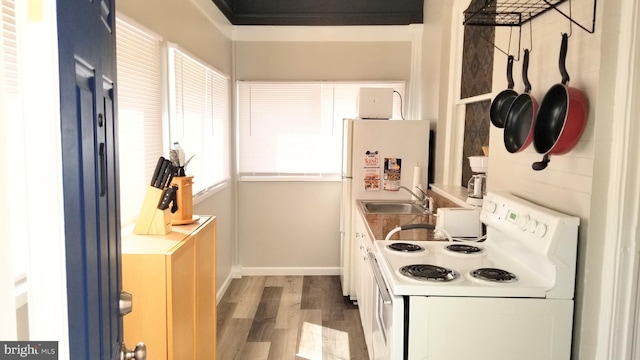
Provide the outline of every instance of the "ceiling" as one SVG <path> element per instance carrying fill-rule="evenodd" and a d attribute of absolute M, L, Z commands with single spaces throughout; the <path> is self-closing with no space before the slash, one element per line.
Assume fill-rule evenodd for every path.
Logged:
<path fill-rule="evenodd" d="M 333 26 L 348 25 L 405 25 L 423 22 L 423 8 L 424 0 L 212 0 L 213 2 L 233 25 L 281 25 Z"/>

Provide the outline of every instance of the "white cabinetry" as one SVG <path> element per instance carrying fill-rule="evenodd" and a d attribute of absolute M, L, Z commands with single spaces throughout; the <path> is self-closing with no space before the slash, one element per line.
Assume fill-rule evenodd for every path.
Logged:
<path fill-rule="evenodd" d="M 361 214 L 357 212 L 355 218 L 355 240 L 356 248 L 354 252 L 353 262 L 355 265 L 355 288 L 364 335 L 370 359 L 374 359 L 372 335 L 373 333 L 376 309 L 375 302 L 377 298 L 375 282 L 367 253 L 373 250 L 373 239 L 370 235 L 365 220 Z"/>

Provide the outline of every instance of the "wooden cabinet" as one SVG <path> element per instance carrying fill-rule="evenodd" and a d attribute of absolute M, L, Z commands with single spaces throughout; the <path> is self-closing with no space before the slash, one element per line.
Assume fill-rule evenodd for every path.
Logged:
<path fill-rule="evenodd" d="M 215 247 L 216 221 L 214 217 L 202 217 L 197 223 L 173 227 L 172 232 L 166 235 L 133 235 L 124 239 L 122 245 L 122 274 L 123 290 L 133 295 L 133 311 L 124 317 L 124 339 L 126 344 L 135 344 L 141 341 L 147 345 L 147 359 L 215 359 L 216 325 L 215 310 L 216 306 L 215 289 Z"/>

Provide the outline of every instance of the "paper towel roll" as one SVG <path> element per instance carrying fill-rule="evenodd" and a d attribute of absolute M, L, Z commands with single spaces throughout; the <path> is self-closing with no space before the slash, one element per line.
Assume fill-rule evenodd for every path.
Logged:
<path fill-rule="evenodd" d="M 419 188 L 424 190 L 423 187 L 424 182 L 423 175 L 424 172 L 422 167 L 418 166 L 415 166 L 414 169 L 412 186 L 411 190 L 415 193 L 419 195 L 421 194 L 419 190 L 416 189 L 416 187 L 420 187 Z M 413 197 L 414 202 L 415 201 L 420 201 L 420 199 L 418 198 Z"/>

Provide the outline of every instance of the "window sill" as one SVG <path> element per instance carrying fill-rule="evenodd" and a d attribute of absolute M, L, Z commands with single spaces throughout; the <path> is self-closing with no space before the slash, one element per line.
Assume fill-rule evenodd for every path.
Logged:
<path fill-rule="evenodd" d="M 341 177 L 326 177 L 296 176 L 240 176 L 238 181 L 243 182 L 307 182 L 337 182 L 341 181 Z"/>
<path fill-rule="evenodd" d="M 204 190 L 193 196 L 193 200 L 192 201 L 193 205 L 195 205 L 201 202 L 226 188 L 228 186 L 229 180 L 230 179 L 227 179 L 220 183 L 214 185 Z"/>

